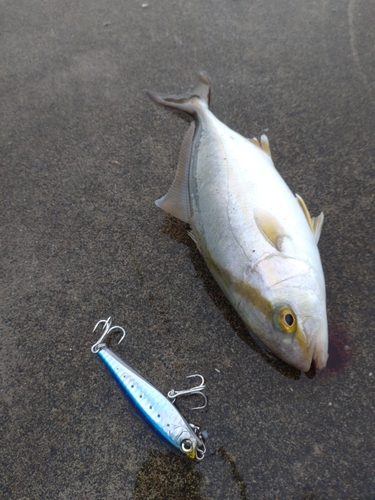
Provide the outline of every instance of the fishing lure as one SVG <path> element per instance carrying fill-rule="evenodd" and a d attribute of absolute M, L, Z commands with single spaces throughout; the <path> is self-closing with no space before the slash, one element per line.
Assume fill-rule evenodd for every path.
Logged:
<path fill-rule="evenodd" d="M 173 404 L 177 397 L 193 394 L 200 394 L 204 400 L 204 405 L 192 409 L 203 409 L 207 403 L 207 399 L 202 391 L 205 387 L 205 382 L 203 376 L 196 374 L 188 377 L 198 377 L 202 380 L 198 386 L 182 391 L 171 390 L 168 394 L 168 398 L 164 395 L 111 351 L 104 340 L 111 334 L 117 332 L 122 334 L 118 344 L 122 341 L 126 333 L 122 327 L 116 326 L 111 326 L 112 322 L 111 317 L 106 320 L 100 320 L 95 326 L 93 332 L 97 331 L 98 325 L 103 325 L 103 332 L 99 340 L 92 346 L 91 351 L 99 356 L 125 394 L 149 425 L 164 439 L 188 457 L 199 461 L 204 458 L 206 449 L 200 427 L 188 423 Z"/>

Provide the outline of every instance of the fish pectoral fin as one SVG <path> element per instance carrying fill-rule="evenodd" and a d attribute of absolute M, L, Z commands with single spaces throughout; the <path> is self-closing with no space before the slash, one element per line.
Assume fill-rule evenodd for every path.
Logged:
<path fill-rule="evenodd" d="M 300 195 L 295 194 L 297 200 L 303 211 L 308 223 L 311 230 L 314 236 L 316 243 L 318 243 L 320 236 L 324 220 L 324 216 L 323 211 L 319 216 L 315 217 L 311 217 L 308 209 L 304 201 Z"/>
<path fill-rule="evenodd" d="M 261 146 L 257 138 L 255 137 L 251 139 L 248 140 L 251 142 L 256 146 L 260 148 L 261 148 Z"/>
<path fill-rule="evenodd" d="M 288 236 L 286 232 L 276 217 L 271 214 L 265 210 L 258 208 L 254 208 L 254 217 L 258 227 L 263 235 L 269 243 L 275 247 L 280 252 L 284 238 Z"/>
<path fill-rule="evenodd" d="M 191 217 L 188 186 L 190 162 L 192 143 L 195 131 L 195 122 L 192 122 L 184 138 L 181 148 L 179 161 L 175 178 L 171 187 L 165 196 L 155 201 L 156 205 L 173 216 L 186 223 L 190 223 Z"/>
<path fill-rule="evenodd" d="M 314 233 L 312 220 L 308 209 L 304 201 L 301 196 L 296 193 L 295 195 L 298 202 L 303 211 L 308 223 L 311 230 Z"/>

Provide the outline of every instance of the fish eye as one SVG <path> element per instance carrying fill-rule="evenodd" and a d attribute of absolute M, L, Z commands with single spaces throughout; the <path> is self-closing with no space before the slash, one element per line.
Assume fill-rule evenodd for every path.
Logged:
<path fill-rule="evenodd" d="M 286 323 L 290 326 L 292 326 L 294 322 L 294 320 L 293 316 L 289 313 L 285 315 L 285 319 L 284 317 Z"/>
<path fill-rule="evenodd" d="M 186 453 L 191 452 L 193 448 L 192 442 L 190 440 L 186 439 L 182 441 L 181 446 L 181 450 Z"/>
<path fill-rule="evenodd" d="M 292 333 L 295 331 L 297 323 L 295 315 L 291 309 L 287 306 L 283 306 L 276 311 L 274 318 L 276 325 L 279 329 L 285 333 Z"/>

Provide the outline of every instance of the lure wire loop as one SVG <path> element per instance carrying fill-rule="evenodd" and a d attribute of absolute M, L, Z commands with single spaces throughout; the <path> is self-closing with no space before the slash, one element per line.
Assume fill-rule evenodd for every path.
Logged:
<path fill-rule="evenodd" d="M 101 319 L 103 320 L 98 321 L 93 330 L 93 334 L 102 323 L 103 324 L 102 328 L 103 332 L 101 336 L 97 342 L 91 347 L 91 351 L 96 354 L 108 344 L 104 341 L 112 332 L 117 332 L 122 334 L 118 344 L 120 344 L 124 338 L 126 333 L 123 327 L 117 326 L 112 326 L 112 318 L 109 316 L 107 320 Z"/>
<path fill-rule="evenodd" d="M 169 391 L 167 395 L 173 404 L 179 396 L 188 396 L 196 394 L 201 395 L 204 401 L 204 405 L 191 408 L 189 409 L 194 410 L 198 410 L 206 408 L 207 404 L 208 404 L 206 395 L 201 391 L 206 388 L 205 381 L 203 376 L 199 374 L 193 374 L 186 377 L 187 379 L 195 377 L 200 379 L 202 381 L 198 385 L 185 390 L 180 390 L 178 391 L 173 389 Z"/>

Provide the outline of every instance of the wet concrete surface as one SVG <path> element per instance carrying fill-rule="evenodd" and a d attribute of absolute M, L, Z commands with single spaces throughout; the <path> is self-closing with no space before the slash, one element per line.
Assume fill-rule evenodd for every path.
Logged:
<path fill-rule="evenodd" d="M 257 499 L 375 499 L 374 386 L 374 282 L 375 54 L 374 3 L 370 0 L 318 0 L 313 2 L 222 0 L 204 2 L 153 0 L 135 1 L 2 1 L 0 86 L 1 136 L 1 261 L 2 483 L 2 498 L 7 499 Z M 313 216 L 323 210 L 326 218 L 319 245 L 326 277 L 331 342 L 329 368 L 320 374 L 302 374 L 279 361 L 266 359 L 215 283 L 186 231 L 187 227 L 155 207 L 154 201 L 166 192 L 172 182 L 186 123 L 154 106 L 145 95 L 146 89 L 180 93 L 193 86 L 198 71 L 205 69 L 212 79 L 212 111 L 228 125 L 249 138 L 267 131 L 275 164 L 294 192 L 303 196 Z M 186 418 L 208 430 L 207 457 L 199 464 L 177 455 L 136 414 L 90 348 L 96 338 L 91 332 L 96 321 L 110 315 L 128 331 L 125 341 L 112 349 L 164 392 L 184 384 L 186 374 L 200 372 L 207 378 L 208 409 L 192 413 L 185 401 L 179 405 Z"/>

